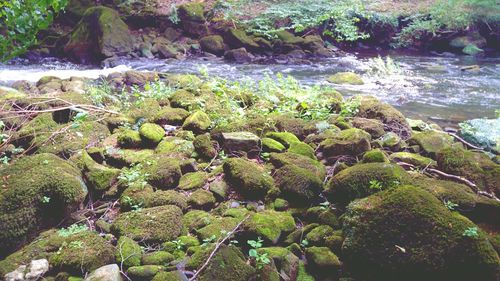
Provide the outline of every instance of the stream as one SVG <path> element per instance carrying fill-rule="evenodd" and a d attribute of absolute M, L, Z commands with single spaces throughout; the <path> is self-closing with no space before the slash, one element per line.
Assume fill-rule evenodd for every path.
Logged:
<path fill-rule="evenodd" d="M 480 58 L 452 56 L 426 56 L 394 53 L 389 56 L 398 67 L 398 71 L 392 73 L 372 74 L 373 55 L 352 55 L 323 59 L 304 64 L 233 64 L 220 59 L 196 58 L 169 61 L 145 59 L 125 59 L 118 62 L 117 67 L 104 69 L 88 66 L 79 65 L 48 58 L 36 63 L 19 60 L 6 65 L 0 64 L 0 85 L 7 86 L 18 80 L 36 81 L 43 76 L 49 75 L 65 78 L 73 76 L 94 78 L 114 72 L 130 70 L 152 70 L 175 73 L 198 73 L 201 66 L 205 67 L 210 75 L 214 75 L 233 80 L 250 79 L 256 81 L 268 74 L 272 76 L 278 73 L 291 75 L 304 84 L 310 85 L 319 84 L 330 84 L 325 80 L 328 76 L 341 71 L 354 71 L 361 74 L 365 84 L 356 86 L 350 85 L 335 85 L 333 86 L 346 96 L 361 94 L 373 95 L 393 105 L 410 118 L 434 121 L 445 126 L 452 126 L 464 120 L 483 117 L 494 118 L 496 110 L 500 109 L 500 57 L 492 58 Z M 463 70 L 463 67 L 478 66 L 471 70 Z"/>

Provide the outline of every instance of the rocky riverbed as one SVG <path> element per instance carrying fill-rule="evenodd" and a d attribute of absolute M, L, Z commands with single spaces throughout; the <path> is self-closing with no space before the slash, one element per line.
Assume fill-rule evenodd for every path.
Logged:
<path fill-rule="evenodd" d="M 436 124 L 407 118 L 396 109 L 372 96 L 345 97 L 329 86 L 305 86 L 293 79 L 280 76 L 253 84 L 246 84 L 208 75 L 191 75 L 128 71 L 111 74 L 100 80 L 44 77 L 35 84 L 21 82 L 1 90 L 2 164 L 0 171 L 0 274 L 6 280 L 35 280 L 37 275 L 50 280 L 403 280 L 498 280 L 500 267 L 499 252 L 500 168 L 498 164 L 498 143 L 484 135 L 476 134 L 478 127 L 493 133 L 496 123 L 470 122 L 457 134 L 449 134 Z M 356 81 L 349 72 L 328 79 Z"/>

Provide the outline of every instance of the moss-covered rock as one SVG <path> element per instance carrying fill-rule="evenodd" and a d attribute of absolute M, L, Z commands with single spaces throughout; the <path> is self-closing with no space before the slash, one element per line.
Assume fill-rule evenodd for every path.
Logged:
<path fill-rule="evenodd" d="M 493 193 L 500 197 L 500 165 L 493 162 L 483 153 L 477 153 L 465 150 L 457 146 L 448 148 L 444 149 L 437 155 L 437 161 L 439 169 L 447 173 L 464 177 L 467 179 L 471 180 L 481 189 Z"/>
<path fill-rule="evenodd" d="M 174 260 L 175 258 L 172 254 L 166 251 L 157 251 L 153 252 L 142 255 L 141 262 L 144 265 L 158 265 L 167 266 L 170 262 Z"/>
<path fill-rule="evenodd" d="M 120 210 L 125 211 L 131 210 L 133 206 L 138 206 L 146 208 L 168 205 L 174 205 L 184 210 L 188 207 L 187 198 L 184 194 L 173 190 L 158 190 L 154 191 L 153 187 L 149 185 L 144 186 L 138 185 L 132 185 L 123 191 L 120 197 Z"/>
<path fill-rule="evenodd" d="M 290 148 L 289 146 L 288 152 L 298 154 L 309 157 L 310 158 L 316 160 L 315 151 L 310 145 L 303 142 L 297 142 L 290 144 Z"/>
<path fill-rule="evenodd" d="M 183 129 L 190 130 L 196 133 L 200 133 L 206 131 L 211 125 L 211 121 L 208 115 L 205 113 L 201 111 L 196 111 L 187 118 L 184 122 L 182 126 Z"/>
<path fill-rule="evenodd" d="M 481 280 L 495 280 L 498 276 L 500 262 L 497 254 L 481 230 L 472 236 L 464 235 L 465 231 L 476 227 L 472 222 L 457 213 L 451 212 L 437 199 L 424 190 L 410 186 L 404 186 L 399 188 L 381 192 L 364 199 L 355 202 L 350 205 L 344 219 L 344 232 L 346 236 L 342 251 L 344 260 L 351 270 L 357 276 L 371 280 Z"/>
<path fill-rule="evenodd" d="M 327 81 L 331 83 L 338 84 L 363 85 L 364 84 L 363 80 L 358 74 L 351 72 L 339 72 L 327 78 Z"/>
<path fill-rule="evenodd" d="M 165 271 L 167 269 L 163 266 L 157 265 L 144 265 L 140 266 L 136 266 L 128 268 L 126 272 L 127 276 L 133 280 L 151 280 L 158 274 Z"/>
<path fill-rule="evenodd" d="M 0 275 L 3 276 L 7 273 L 16 269 L 19 265 L 27 264 L 32 260 L 41 259 L 46 258 L 54 270 L 81 274 L 81 271 L 90 271 L 98 268 L 104 265 L 115 262 L 114 254 L 115 250 L 108 240 L 103 238 L 96 232 L 81 228 L 70 231 L 66 230 L 51 230 L 41 233 L 40 236 L 31 243 L 25 246 L 18 251 L 10 255 L 0 262 Z"/>
<path fill-rule="evenodd" d="M 337 230 L 340 226 L 340 224 L 339 220 L 334 212 L 330 207 L 322 206 L 315 206 L 308 209 L 307 209 L 306 213 L 306 217 L 307 221 L 312 222 L 316 222 L 325 225 L 327 225 Z"/>
<path fill-rule="evenodd" d="M 228 154 L 245 152 L 243 153 L 256 153 L 260 151 L 261 143 L 260 138 L 254 134 L 250 132 L 230 132 L 228 133 L 222 133 L 223 145 L 224 149 Z"/>
<path fill-rule="evenodd" d="M 163 154 L 178 155 L 182 157 L 191 157 L 195 150 L 194 146 L 193 141 L 188 140 L 178 137 L 166 137 L 159 143 L 155 150 L 155 152 L 159 154 Z"/>
<path fill-rule="evenodd" d="M 380 120 L 375 119 L 371 119 L 356 117 L 354 117 L 351 122 L 352 126 L 359 129 L 363 130 L 367 132 L 371 135 L 373 139 L 376 139 L 380 137 L 385 134 L 384 125 Z"/>
<path fill-rule="evenodd" d="M 310 245 L 317 246 L 325 245 L 325 240 L 326 242 L 327 237 L 332 236 L 334 232 L 333 228 L 327 225 L 320 225 L 310 231 L 309 232 L 305 237 L 310 244 Z"/>
<path fill-rule="evenodd" d="M 141 146 L 142 142 L 141 136 L 138 131 L 130 129 L 120 129 L 120 130 L 117 135 L 117 141 L 119 146 L 125 148 L 137 148 Z"/>
<path fill-rule="evenodd" d="M 338 275 L 338 270 L 340 269 L 341 265 L 339 258 L 326 247 L 311 247 L 306 249 L 306 258 L 308 262 L 307 266 L 311 269 L 311 272 L 315 272 L 317 275 L 324 276 L 334 276 Z"/>
<path fill-rule="evenodd" d="M 293 218 L 290 213 L 286 212 L 279 212 L 268 210 L 259 212 L 252 215 L 249 219 L 244 222 L 243 227 L 245 232 L 249 235 L 253 237 L 262 237 L 266 243 L 276 244 L 282 236 L 293 231 L 295 228 L 295 222 Z"/>
<path fill-rule="evenodd" d="M 188 173 L 183 175 L 180 179 L 178 188 L 182 190 L 192 190 L 202 188 L 206 183 L 208 179 L 208 174 L 204 172 L 195 172 L 191 173 Z"/>
<path fill-rule="evenodd" d="M 287 148 L 289 148 L 292 143 L 300 142 L 300 140 L 294 134 L 287 132 L 270 132 L 266 134 L 266 137 L 273 139 L 279 142 Z"/>
<path fill-rule="evenodd" d="M 274 177 L 276 184 L 280 189 L 285 199 L 287 199 L 293 206 L 308 206 L 319 194 L 323 188 L 323 181 L 316 175 L 310 171 L 295 165 L 290 164 L 281 167 L 274 172 Z"/>
<path fill-rule="evenodd" d="M 191 210 L 184 215 L 182 221 L 185 229 L 186 229 L 190 232 L 208 225 L 214 221 L 215 217 L 209 213 L 201 210 Z"/>
<path fill-rule="evenodd" d="M 378 191 L 395 187 L 409 182 L 409 177 L 405 170 L 398 165 L 383 163 L 369 163 L 365 164 L 358 164 L 343 170 L 334 176 L 327 184 L 325 192 L 330 201 L 338 203 L 344 206 L 356 198 L 362 198 Z"/>
<path fill-rule="evenodd" d="M 414 133 L 412 137 L 408 141 L 410 145 L 419 145 L 424 153 L 434 158 L 436 154 L 443 149 L 450 147 L 453 143 L 453 137 L 444 132 L 432 130 L 428 130 L 426 131 Z"/>
<path fill-rule="evenodd" d="M 226 32 L 225 36 L 225 40 L 231 47 L 235 49 L 240 48 L 244 48 L 251 51 L 252 50 L 258 50 L 259 48 L 259 44 L 255 42 L 253 38 L 247 35 L 245 31 L 239 29 L 231 28 Z"/>
<path fill-rule="evenodd" d="M 218 237 L 222 236 L 221 231 L 225 231 L 228 232 L 234 229 L 241 219 L 230 217 L 215 217 L 217 218 L 208 219 L 204 222 L 200 222 L 201 225 L 206 224 L 202 227 L 195 230 L 196 234 L 200 240 L 209 239 L 213 239 L 213 236 Z M 208 221 L 208 223 L 204 223 Z"/>
<path fill-rule="evenodd" d="M 223 55 L 225 50 L 225 45 L 222 36 L 218 35 L 209 35 L 211 36 L 206 36 L 200 39 L 200 45 L 203 51 L 217 55 Z"/>
<path fill-rule="evenodd" d="M 100 164 L 94 161 L 89 155 L 86 151 L 83 151 L 81 157 L 81 168 L 87 181 L 94 190 L 101 192 L 108 190 L 117 180 L 117 178 L 120 173 L 120 169 L 111 168 Z"/>
<path fill-rule="evenodd" d="M 170 189 L 175 188 L 178 184 L 181 177 L 181 173 L 180 162 L 176 159 L 159 155 L 157 155 L 151 158 L 149 158 L 146 162 L 150 163 L 144 166 L 144 172 L 148 174 L 147 181 L 152 185 L 160 189 Z"/>
<path fill-rule="evenodd" d="M 350 129 L 344 130 L 338 134 L 331 138 L 329 138 L 322 142 L 321 143 L 319 148 L 327 158 L 332 157 L 344 155 L 350 155 L 355 156 L 367 151 L 371 149 L 370 140 L 371 142 L 371 136 L 366 132 L 359 129 L 354 128 Z"/>
<path fill-rule="evenodd" d="M 204 209 L 208 209 L 212 208 L 215 204 L 216 200 L 212 192 L 201 189 L 198 189 L 190 195 L 189 200 L 189 204 L 194 208 Z"/>
<path fill-rule="evenodd" d="M 167 272 L 160 272 L 153 277 L 152 281 L 181 281 L 185 280 L 186 276 L 182 273 L 179 271 L 169 271 Z"/>
<path fill-rule="evenodd" d="M 52 154 L 38 154 L 31 156 L 24 157 L 0 169 L 0 217 L 0 256 L 7 254 L 16 247 L 28 241 L 42 227 L 57 225 L 64 216 L 75 210 L 87 195 L 87 188 L 82 179 L 80 171 L 70 163 Z"/>
<path fill-rule="evenodd" d="M 267 137 L 262 139 L 262 148 L 264 152 L 282 152 L 286 150 L 286 148 L 284 145 L 277 141 L 271 138 L 267 138 Z"/>
<path fill-rule="evenodd" d="M 408 163 L 416 166 L 420 168 L 433 167 L 437 166 L 437 162 L 429 158 L 422 156 L 418 154 L 407 152 L 398 152 L 390 155 L 389 158 L 391 161 Z"/>
<path fill-rule="evenodd" d="M 287 276 L 292 280 L 296 279 L 299 263 L 299 258 L 294 254 L 285 248 L 279 247 L 268 247 L 264 248 L 261 248 L 257 250 L 259 254 L 267 254 L 267 257 L 272 260 L 278 272 Z"/>
<path fill-rule="evenodd" d="M 325 166 L 318 161 L 314 160 L 302 155 L 291 153 L 272 153 L 270 157 L 270 161 L 276 169 L 278 169 L 286 165 L 294 165 L 306 170 L 312 173 L 322 180 L 326 175 L 326 170 Z"/>
<path fill-rule="evenodd" d="M 185 119 L 189 116 L 189 112 L 182 108 L 181 108 L 162 107 L 155 115 L 148 119 L 148 121 L 162 125 L 172 125 L 177 126 L 182 125 Z"/>
<path fill-rule="evenodd" d="M 207 34 L 208 32 L 207 26 L 205 24 L 206 20 L 204 14 L 204 4 L 197 2 L 189 2 L 178 6 L 178 15 L 182 26 L 184 31 L 185 31 L 189 34 L 197 36 L 201 36 Z"/>
<path fill-rule="evenodd" d="M 88 9 L 83 16 L 82 20 L 79 22 L 70 35 L 69 39 L 64 48 L 64 52 L 70 55 L 81 62 L 94 62 L 96 59 L 101 60 L 108 57 L 125 55 L 133 50 L 133 42 L 128 27 L 120 18 L 119 14 L 112 9 L 101 6 L 96 6 Z"/>
<path fill-rule="evenodd" d="M 176 238 L 181 234 L 182 228 L 182 210 L 176 206 L 169 205 L 150 208 L 147 208 L 132 212 L 121 213 L 113 223 L 111 228 L 113 232 L 120 236 L 127 236 L 135 240 L 140 241 L 159 242 L 172 240 Z"/>
<path fill-rule="evenodd" d="M 161 141 L 165 134 L 165 130 L 160 126 L 156 124 L 150 123 L 146 123 L 142 124 L 139 130 L 139 134 L 146 144 L 147 143 L 156 145 L 157 144 Z"/>
<path fill-rule="evenodd" d="M 134 266 L 138 266 L 141 265 L 142 250 L 138 243 L 126 236 L 121 236 L 117 242 L 117 247 L 115 255 L 116 261 L 121 264 L 126 268 Z"/>
<path fill-rule="evenodd" d="M 201 135 L 198 135 L 193 142 L 194 147 L 196 151 L 201 158 L 206 160 L 210 160 L 214 158 L 217 154 L 217 151 L 214 146 L 214 143 L 212 143 L 211 139 L 209 134 L 205 134 Z"/>
<path fill-rule="evenodd" d="M 379 149 L 375 149 L 368 151 L 363 155 L 362 162 L 365 163 L 389 163 L 389 160 L 385 153 L 383 152 Z"/>
<path fill-rule="evenodd" d="M 274 185 L 273 179 L 264 168 L 253 162 L 239 158 L 230 158 L 225 161 L 223 166 L 226 179 L 230 185 L 238 191 L 242 195 L 250 199 L 261 199 Z"/>

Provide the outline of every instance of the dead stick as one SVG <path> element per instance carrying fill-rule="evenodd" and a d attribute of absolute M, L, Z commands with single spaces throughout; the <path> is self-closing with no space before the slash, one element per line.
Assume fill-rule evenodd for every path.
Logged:
<path fill-rule="evenodd" d="M 216 243 L 216 245 L 214 249 L 209 256 L 206 261 L 196 272 L 189 280 L 190 281 L 195 281 L 197 276 L 201 273 L 208 264 L 213 256 L 215 255 L 217 251 L 223 243 L 233 235 L 236 231 L 250 216 L 251 215 L 247 215 L 243 220 L 238 223 L 236 227 L 231 230 L 223 239 Z"/>
<path fill-rule="evenodd" d="M 447 132 L 450 136 L 454 136 L 453 137 L 472 149 L 483 150 L 483 148 L 476 146 L 468 142 L 462 138 L 457 135 L 457 134 L 449 132 Z"/>

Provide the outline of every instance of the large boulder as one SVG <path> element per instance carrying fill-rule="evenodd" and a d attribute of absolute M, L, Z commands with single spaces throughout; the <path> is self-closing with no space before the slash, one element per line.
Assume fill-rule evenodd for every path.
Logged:
<path fill-rule="evenodd" d="M 217 55 L 223 55 L 225 50 L 225 45 L 223 39 L 220 35 L 209 35 L 211 36 L 206 36 L 200 39 L 200 45 L 203 51 Z"/>
<path fill-rule="evenodd" d="M 70 163 L 52 154 L 40 154 L 32 156 L 24 157 L 7 166 L 0 170 L 0 218 L 0 256 L 7 254 L 16 247 L 28 241 L 42 227 L 54 226 L 66 215 L 75 210 L 83 201 L 87 194 L 87 188 L 81 177 L 80 171 Z"/>
<path fill-rule="evenodd" d="M 122 21 L 118 13 L 112 9 L 102 6 L 98 6 L 87 9 L 81 20 L 71 33 L 68 41 L 64 47 L 64 52 L 80 62 L 86 63 L 100 61 L 109 57 L 125 55 L 133 51 L 133 41 L 127 25 Z"/>
<path fill-rule="evenodd" d="M 354 274 L 364 280 L 498 280 L 500 267 L 499 257 L 483 232 L 468 219 L 447 209 L 442 202 L 420 188 L 409 186 L 402 187 L 381 192 L 364 199 L 354 202 L 350 205 L 344 218 L 344 231 L 346 237 L 342 247 L 343 260 Z"/>
<path fill-rule="evenodd" d="M 274 187 L 274 183 L 273 179 L 264 168 L 253 162 L 239 158 L 231 158 L 226 160 L 223 166 L 226 179 L 230 185 L 236 189 L 240 194 L 250 199 L 262 199 L 270 189 Z"/>
<path fill-rule="evenodd" d="M 204 15 L 204 7 L 203 3 L 196 2 L 187 3 L 183 4 L 178 7 L 178 14 L 180 21 L 180 23 L 185 32 L 191 35 L 196 36 L 202 36 L 208 33 L 208 28 L 205 24 L 206 19 Z"/>
<path fill-rule="evenodd" d="M 327 158 L 338 156 L 347 155 L 356 156 L 361 154 L 367 151 L 371 150 L 371 135 L 364 131 L 356 128 L 344 130 L 337 134 L 332 137 L 325 140 L 320 144 L 319 150 L 323 152 L 324 157 Z"/>

